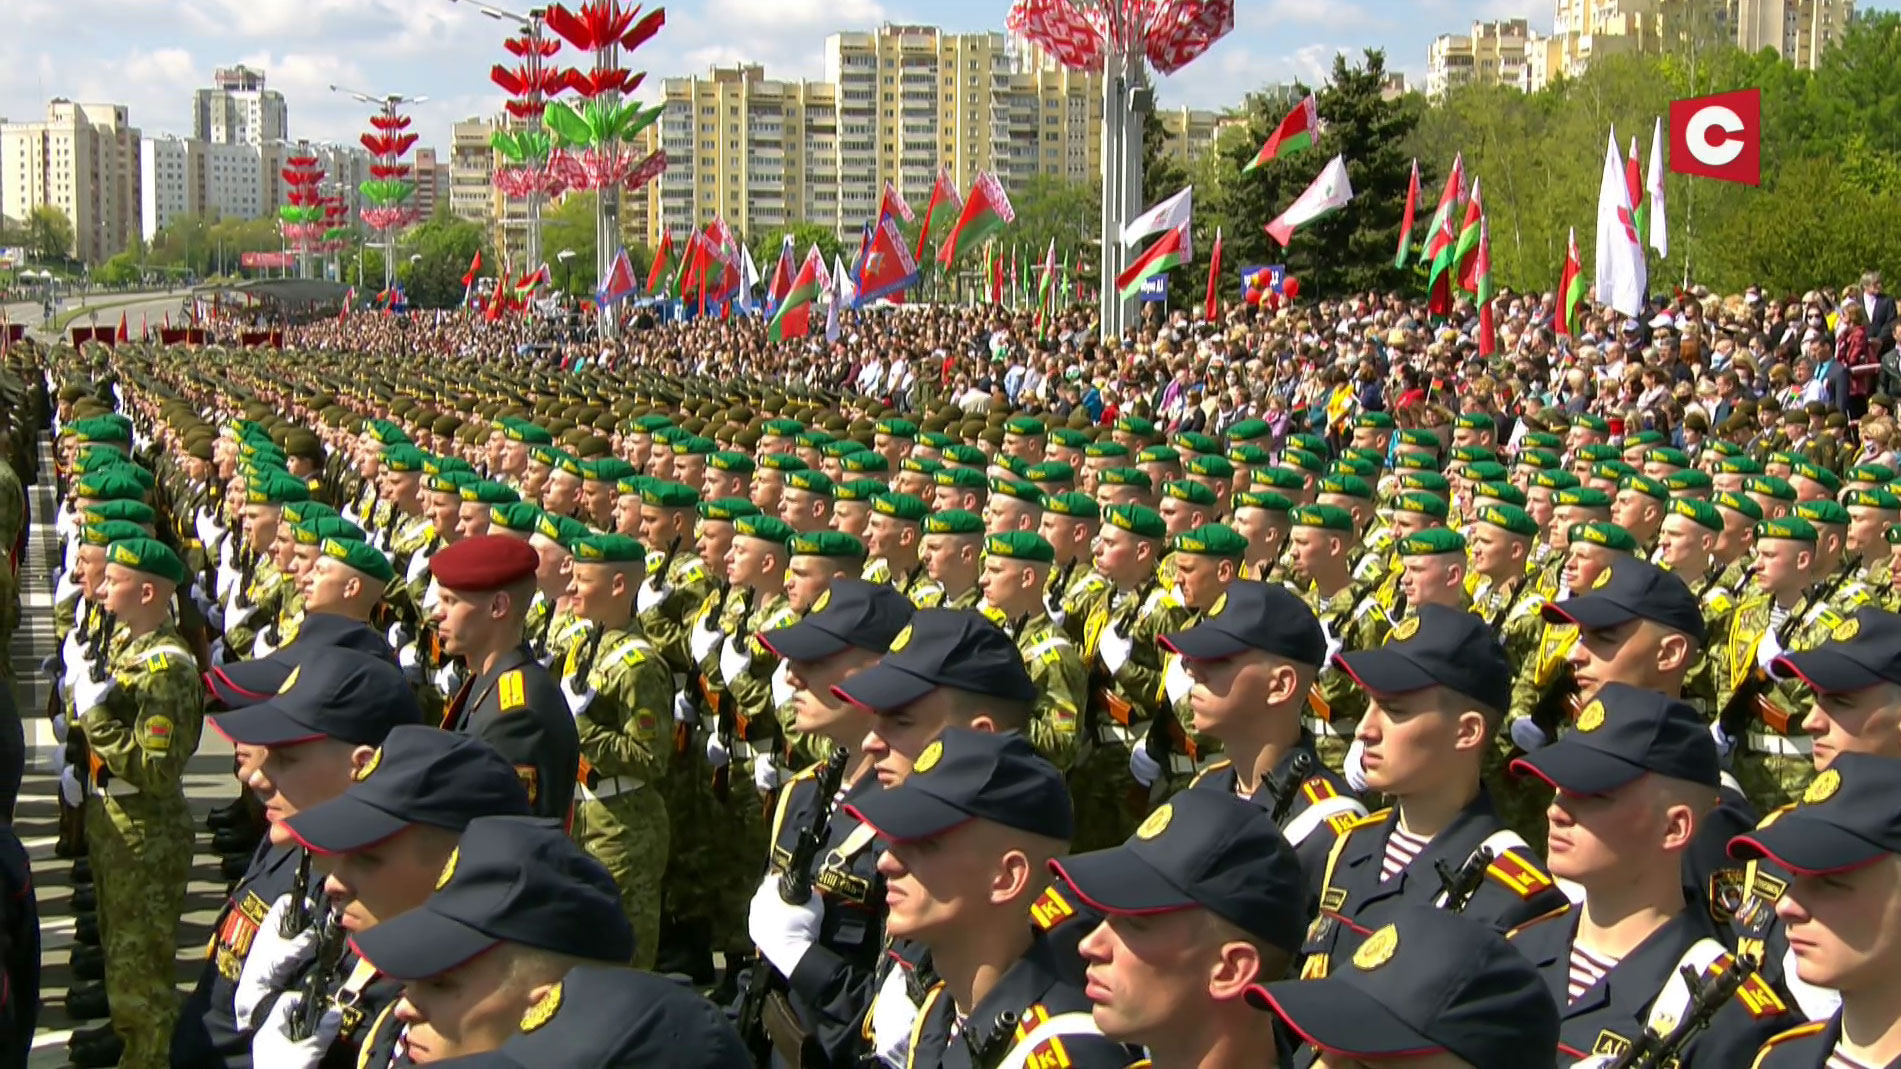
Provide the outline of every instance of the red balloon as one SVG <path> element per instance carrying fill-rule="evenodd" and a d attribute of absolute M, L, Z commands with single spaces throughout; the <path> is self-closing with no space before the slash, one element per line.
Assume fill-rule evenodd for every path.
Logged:
<path fill-rule="evenodd" d="M 1299 283 L 1297 278 L 1292 276 L 1285 276 L 1283 282 L 1282 289 L 1285 296 L 1289 301 L 1297 299 L 1299 294 Z"/>

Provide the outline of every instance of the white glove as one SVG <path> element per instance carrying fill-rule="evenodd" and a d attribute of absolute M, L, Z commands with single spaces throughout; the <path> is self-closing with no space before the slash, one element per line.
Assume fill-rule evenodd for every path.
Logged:
<path fill-rule="evenodd" d="M 399 647 L 397 653 L 399 666 L 406 671 L 420 668 L 420 657 L 417 643 L 411 642 Z"/>
<path fill-rule="evenodd" d="M 405 584 L 412 583 L 421 577 L 428 568 L 429 556 L 419 550 L 412 555 L 405 573 Z"/>
<path fill-rule="evenodd" d="M 398 621 L 391 624 L 385 635 L 387 641 L 392 648 L 400 650 L 409 641 L 409 637 L 402 623 Z"/>
<path fill-rule="evenodd" d="M 69 729 L 66 715 L 63 711 L 54 715 L 52 719 L 52 731 L 57 742 L 63 745 L 67 740 Z"/>
<path fill-rule="evenodd" d="M 1103 662 L 1112 676 L 1118 674 L 1130 658 L 1132 651 L 1132 641 L 1119 634 L 1112 624 L 1106 626 L 1100 635 L 1098 649 Z"/>
<path fill-rule="evenodd" d="M 422 608 L 425 615 L 431 614 L 438 605 L 440 596 L 440 588 L 432 578 L 426 589 L 422 601 Z"/>
<path fill-rule="evenodd" d="M 268 641 L 268 627 L 258 633 L 253 645 L 252 660 L 261 660 L 277 652 L 277 647 Z"/>
<path fill-rule="evenodd" d="M 892 1069 L 902 1069 L 907 1063 L 907 1055 L 920 1007 L 909 998 L 907 990 L 907 970 L 902 967 L 891 968 L 875 998 L 870 1014 L 874 1050 L 879 1061 Z"/>
<path fill-rule="evenodd" d="M 1147 740 L 1144 738 L 1137 741 L 1131 751 L 1129 767 L 1133 777 L 1142 787 L 1150 787 L 1161 775 L 1163 770 L 1160 764 L 1148 754 Z"/>
<path fill-rule="evenodd" d="M 291 909 L 291 894 L 287 892 L 277 898 L 254 933 L 250 949 L 242 965 L 233 1000 L 234 1018 L 239 1031 L 248 1031 L 254 1026 L 257 1011 L 274 991 L 282 990 L 314 948 L 317 938 L 316 926 L 309 925 L 287 940 L 279 933 L 282 919 Z"/>
<path fill-rule="evenodd" d="M 84 673 L 73 683 L 73 702 L 75 714 L 81 716 L 103 704 L 111 692 L 117 685 L 117 678 L 109 672 L 103 681 L 94 682 L 90 673 Z"/>
<path fill-rule="evenodd" d="M 1060 606 L 1060 602 L 1052 598 L 1046 597 L 1045 601 L 1046 613 L 1054 625 L 1061 627 L 1066 624 L 1067 614 Z"/>
<path fill-rule="evenodd" d="M 823 912 L 822 899 L 815 893 L 802 905 L 787 904 L 778 894 L 778 873 L 769 872 L 754 895 L 749 910 L 748 930 L 755 946 L 781 975 L 790 976 L 808 949 L 816 943 Z"/>
<path fill-rule="evenodd" d="M 83 659 L 83 649 L 76 629 L 69 629 L 61 646 L 59 661 L 63 665 L 70 665 Z"/>
<path fill-rule="evenodd" d="M 59 789 L 62 800 L 70 807 L 78 807 L 84 804 L 84 791 L 74 768 L 66 766 L 61 773 L 59 781 Z"/>
<path fill-rule="evenodd" d="M 706 745 L 705 754 L 710 767 L 716 769 L 727 766 L 731 760 L 731 755 L 718 734 L 709 734 Z"/>
<path fill-rule="evenodd" d="M 315 1069 L 321 1062 L 328 1048 L 340 1031 L 342 1020 L 341 1011 L 333 1006 L 325 1010 L 320 1018 L 314 1035 L 301 1041 L 291 1039 L 289 1033 L 290 1019 L 302 1004 L 302 993 L 288 993 L 277 1000 L 265 1017 L 252 1040 L 253 1063 L 260 1066 L 269 1066 L 273 1069 Z"/>
<path fill-rule="evenodd" d="M 458 688 L 453 664 L 444 664 L 435 674 L 431 682 L 446 696 L 453 696 Z"/>
<path fill-rule="evenodd" d="M 1343 762 L 1343 776 L 1356 793 L 1364 792 L 1366 788 L 1366 778 L 1363 763 L 1364 743 L 1356 738 L 1351 744 Z"/>
<path fill-rule="evenodd" d="M 750 664 L 750 656 L 744 638 L 736 635 L 727 637 L 721 647 L 719 658 L 719 664 L 722 680 L 729 684 L 740 677 Z"/>
<path fill-rule="evenodd" d="M 215 592 L 221 601 L 229 601 L 240 577 L 238 572 L 227 564 L 221 563 L 218 568 L 215 579 Z"/>
<path fill-rule="evenodd" d="M 1523 750 L 1530 752 L 1540 749 L 1550 744 L 1551 740 L 1544 730 L 1528 718 L 1521 718 L 1511 723 L 1509 733 L 1513 743 Z"/>
<path fill-rule="evenodd" d="M 212 643 L 210 653 L 213 664 L 219 666 L 225 665 L 228 661 L 228 653 L 224 640 L 220 638 Z"/>
<path fill-rule="evenodd" d="M 1729 737 L 1720 722 L 1713 722 L 1710 726 L 1710 733 L 1719 751 L 1719 757 L 1725 761 L 1729 759 L 1735 748 L 1735 740 Z"/>
<path fill-rule="evenodd" d="M 690 693 L 683 688 L 676 692 L 673 709 L 673 717 L 676 723 L 687 724 L 694 724 L 697 720 L 696 711 Z"/>
<path fill-rule="evenodd" d="M 1179 655 L 1171 658 L 1164 675 L 1164 688 L 1171 704 L 1179 703 L 1187 699 L 1194 686 L 1192 677 L 1187 673 L 1184 660 Z"/>
<path fill-rule="evenodd" d="M 225 534 L 225 529 L 218 523 L 214 514 L 209 510 L 202 510 L 194 517 L 194 530 L 201 544 L 208 546 L 212 545 Z"/>
<path fill-rule="evenodd" d="M 644 583 L 638 588 L 636 600 L 637 613 L 645 614 L 663 603 L 674 592 L 674 587 L 664 584 L 657 587 L 650 583 Z"/>
<path fill-rule="evenodd" d="M 583 715 L 597 696 L 597 690 L 590 686 L 584 690 L 579 687 L 579 676 L 571 676 L 561 681 L 560 688 L 572 717 L 577 718 Z"/>
<path fill-rule="evenodd" d="M 704 626 L 695 626 L 689 637 L 689 645 L 693 660 L 696 665 L 703 663 L 720 641 L 720 634 L 713 626 L 714 622 L 712 613 L 708 612 L 703 616 Z"/>
<path fill-rule="evenodd" d="M 769 793 L 777 788 L 783 780 L 783 775 L 773 754 L 767 753 L 756 753 L 753 762 L 753 779 L 756 787 L 762 794 Z"/>
<path fill-rule="evenodd" d="M 1773 627 L 1765 630 L 1757 647 L 1757 666 L 1766 674 L 1773 675 L 1769 669 L 1774 660 L 1782 655 L 1784 651 Z"/>
<path fill-rule="evenodd" d="M 200 608 L 211 631 L 223 632 L 225 621 L 225 614 L 221 604 L 210 602 Z"/>
<path fill-rule="evenodd" d="M 781 661 L 775 669 L 770 679 L 773 707 L 779 708 L 790 702 L 796 693 L 789 681 L 789 662 Z"/>

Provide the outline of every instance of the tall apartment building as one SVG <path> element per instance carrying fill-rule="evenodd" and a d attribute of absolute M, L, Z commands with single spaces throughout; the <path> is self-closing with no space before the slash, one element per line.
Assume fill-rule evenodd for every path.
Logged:
<path fill-rule="evenodd" d="M 1598 57 L 1635 52 L 1649 54 L 1705 43 L 1732 44 L 1750 53 L 1770 49 L 1800 69 L 1814 69 L 1826 49 L 1840 38 L 1854 17 L 1854 0 L 1555 0 L 1554 32 L 1550 37 L 1533 36 L 1520 86 L 1534 92 L 1560 77 L 1576 77 Z"/>
<path fill-rule="evenodd" d="M 194 138 L 217 144 L 260 144 L 288 139 L 287 106 L 282 94 L 266 87 L 265 73 L 241 65 L 215 70 L 212 87 L 198 89 L 193 96 Z"/>
<path fill-rule="evenodd" d="M 1429 45 L 1426 90 L 1428 97 L 1439 97 L 1452 90 L 1468 84 L 1518 86 L 1522 83 L 1528 44 L 1532 37 L 1527 19 L 1519 18 L 1488 22 L 1473 22 L 1470 34 L 1440 35 Z"/>
<path fill-rule="evenodd" d="M 56 98 L 49 102 L 45 121 L 0 124 L 0 215 L 17 222 L 25 220 L 34 208 L 45 204 L 59 208 L 72 224 L 75 236 L 74 257 L 96 264 L 123 250 L 130 238 L 140 233 L 142 196 L 140 131 L 131 126 L 126 105 L 82 103 Z"/>
<path fill-rule="evenodd" d="M 446 190 L 447 170 L 441 163 L 437 150 L 433 148 L 418 148 L 414 154 L 412 176 L 416 186 L 413 203 L 423 220 L 427 220 L 435 214 L 438 203 Z"/>
<path fill-rule="evenodd" d="M 472 117 L 453 124 L 447 173 L 447 196 L 451 212 L 459 217 L 488 225 L 493 223 L 495 195 L 491 182 L 496 160 L 489 140 L 496 125 L 489 120 Z"/>
<path fill-rule="evenodd" d="M 181 216 L 193 215 L 251 220 L 271 215 L 287 201 L 288 189 L 280 176 L 291 156 L 314 155 L 325 172 L 324 190 L 356 206 L 358 185 L 369 178 L 369 155 L 361 147 L 344 143 L 272 142 L 257 145 L 207 142 L 199 139 L 167 136 L 146 139 L 141 143 L 142 233 L 148 239 Z"/>
<path fill-rule="evenodd" d="M 1245 120 L 1237 120 L 1225 113 L 1181 108 L 1157 109 L 1156 115 L 1162 126 L 1166 139 L 1166 148 L 1169 155 L 1178 162 L 1185 164 L 1209 151 L 1215 146 L 1220 130 L 1231 122 L 1240 122 L 1245 126 Z"/>
<path fill-rule="evenodd" d="M 649 189 L 627 199 L 622 218 L 636 238 L 657 244 L 664 229 L 676 236 L 718 214 L 746 235 L 799 221 L 823 224 L 848 239 L 875 213 L 886 180 L 921 210 L 941 165 L 966 189 L 980 170 L 995 173 L 1009 190 L 1039 173 L 1084 182 L 1100 172 L 1101 76 L 1066 70 L 1034 48 L 1000 33 L 948 34 L 933 27 L 886 25 L 874 32 L 834 34 L 827 39 L 826 76 L 821 82 L 770 80 L 758 64 L 712 68 L 707 75 L 666 79 L 657 136 L 669 159 L 669 170 Z"/>

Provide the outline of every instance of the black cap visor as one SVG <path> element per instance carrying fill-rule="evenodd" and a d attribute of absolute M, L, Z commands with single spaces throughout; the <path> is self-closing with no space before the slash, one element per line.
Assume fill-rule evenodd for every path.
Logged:
<path fill-rule="evenodd" d="M 1252 647 L 1235 636 L 1213 625 L 1205 624 L 1179 632 L 1162 635 L 1159 640 L 1166 648 L 1188 660 L 1225 660 L 1245 652 Z"/>
<path fill-rule="evenodd" d="M 210 694 L 228 709 L 238 709 L 264 702 L 275 696 L 294 665 L 270 659 L 259 661 L 249 661 L 215 667 L 205 674 L 205 681 Z"/>
<path fill-rule="evenodd" d="M 275 700 L 262 702 L 208 718 L 214 729 L 235 744 L 254 746 L 287 746 L 327 738 L 327 733 L 295 719 Z"/>
<path fill-rule="evenodd" d="M 901 783 L 871 794 L 844 808 L 856 819 L 874 829 L 881 838 L 898 843 L 929 840 L 973 819 L 970 814 L 925 791 Z"/>
<path fill-rule="evenodd" d="M 1643 767 L 1603 751 L 1561 741 L 1511 761 L 1510 769 L 1514 774 L 1534 776 L 1563 794 L 1580 797 L 1603 796 L 1634 781 L 1646 772 Z"/>
<path fill-rule="evenodd" d="M 1125 847 L 1115 847 L 1048 862 L 1050 869 L 1068 884 L 1085 903 L 1100 912 L 1113 915 L 1139 915 L 1171 912 L 1197 907 L 1198 903 L 1171 883 L 1156 869 Z"/>
<path fill-rule="evenodd" d="M 1819 693 L 1839 693 L 1859 691 L 1887 681 L 1884 677 L 1847 655 L 1837 645 L 1825 645 L 1814 649 L 1786 654 L 1773 659 L 1770 672 L 1778 678 L 1796 677 Z"/>
<path fill-rule="evenodd" d="M 834 695 L 852 704 L 874 712 L 900 709 L 921 699 L 938 687 L 935 683 L 904 669 L 880 662 L 856 674 L 832 688 Z"/>
<path fill-rule="evenodd" d="M 1731 840 L 1728 852 L 1733 859 L 1748 861 L 1766 857 L 1794 873 L 1805 875 L 1827 875 L 1857 870 L 1891 855 L 1891 851 L 1831 822 L 1801 817 L 1798 811 L 1786 815 L 1769 826 Z"/>
<path fill-rule="evenodd" d="M 1417 1032 L 1370 995 L 1350 984 L 1332 978 L 1249 986 L 1245 995 L 1252 1006 L 1273 1011 L 1305 1041 L 1319 1050 L 1355 1057 L 1406 1057 L 1441 1052 L 1447 1049 Z"/>
<path fill-rule="evenodd" d="M 1586 630 L 1598 630 L 1616 628 L 1642 615 L 1602 595 L 1583 595 L 1558 602 L 1545 604 L 1541 609 L 1542 616 L 1549 622 L 1574 624 Z"/>
<path fill-rule="evenodd" d="M 300 844 L 315 854 L 327 856 L 354 853 L 391 839 L 413 823 L 346 793 L 284 819 L 283 827 Z"/>
<path fill-rule="evenodd" d="M 398 915 L 358 934 L 351 942 L 352 948 L 381 973 L 403 982 L 426 979 L 444 974 L 464 964 L 502 942 L 461 921 L 432 910 L 426 904 Z"/>
<path fill-rule="evenodd" d="M 812 662 L 827 658 L 850 647 L 850 642 L 816 625 L 809 618 L 790 626 L 759 633 L 757 637 L 771 651 L 786 660 Z"/>
<path fill-rule="evenodd" d="M 1334 663 L 1357 683 L 1372 693 L 1401 694 L 1422 690 L 1439 684 L 1438 680 L 1413 660 L 1397 650 L 1384 647 L 1335 655 Z"/>

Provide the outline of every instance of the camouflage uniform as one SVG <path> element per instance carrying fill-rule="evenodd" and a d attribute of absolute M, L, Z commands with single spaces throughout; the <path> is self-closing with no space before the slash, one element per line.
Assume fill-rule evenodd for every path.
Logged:
<path fill-rule="evenodd" d="M 175 941 L 192 849 L 193 829 L 183 794 L 182 773 L 197 745 L 201 726 L 203 691 L 196 662 L 176 629 L 169 625 L 125 642 L 112 658 L 110 670 L 117 684 L 100 705 L 84 713 L 77 722 L 91 748 L 91 790 L 87 802 L 87 836 L 94 871 L 112 1027 L 127 1045 L 120 1065 L 129 1069 L 167 1066 L 169 1042 L 178 1006 L 173 982 Z"/>
<path fill-rule="evenodd" d="M 651 968 L 659 939 L 662 889 L 671 832 L 663 785 L 670 750 L 671 672 L 637 625 L 605 631 L 591 624 L 585 640 L 574 645 L 563 665 L 564 692 L 577 689 L 569 681 L 585 673 L 582 691 L 593 690 L 594 695 L 576 719 L 581 751 L 572 837 L 606 867 L 614 880 L 636 934 L 634 967 Z"/>
<path fill-rule="evenodd" d="M 674 677 L 676 684 L 683 684 L 687 675 L 695 670 L 688 644 L 688 635 L 693 622 L 714 591 L 715 581 L 703 560 L 694 552 L 678 553 L 669 563 L 662 555 L 650 554 L 650 566 L 657 568 L 665 562 L 665 576 L 661 589 L 644 583 L 638 596 L 641 603 L 652 602 L 639 610 L 638 617 L 642 629 Z"/>
<path fill-rule="evenodd" d="M 1731 712 L 1723 726 L 1735 744 L 1732 769 L 1747 798 L 1763 812 L 1797 801 L 1814 774 L 1811 741 L 1802 734 L 1800 725 L 1811 701 L 1809 689 L 1799 680 L 1762 680 L 1765 642 L 1780 646 L 1785 653 L 1811 649 L 1826 641 L 1860 604 L 1801 603 L 1791 612 L 1799 614 L 1771 635 L 1773 597 L 1759 589 L 1741 600 L 1731 617 L 1721 644 L 1712 651 L 1717 716 Z M 1758 693 L 1745 709 L 1729 710 L 1738 692 L 1753 685 Z"/>
<path fill-rule="evenodd" d="M 26 502 L 22 485 L 12 466 L 0 458 L 0 558 L 10 556 L 24 526 Z M 0 559 L 0 686 L 13 677 L 9 654 L 13 635 L 18 626 L 20 609 L 18 584 L 12 568 Z"/>
<path fill-rule="evenodd" d="M 1147 808 L 1148 791 L 1136 782 L 1129 768 L 1131 750 L 1156 715 L 1172 715 L 1162 698 L 1163 666 L 1158 635 L 1179 629 L 1189 612 L 1171 593 L 1152 582 L 1141 589 L 1109 592 L 1094 599 L 1085 624 L 1084 660 L 1091 672 L 1085 726 L 1094 750 L 1068 773 L 1069 787 L 1075 803 L 1077 832 L 1073 846 L 1077 852 L 1114 845 L 1125 839 Z M 1128 660 L 1112 673 L 1102 658 L 1100 640 L 1113 618 L 1115 629 L 1132 643 Z"/>
<path fill-rule="evenodd" d="M 1087 694 L 1087 670 L 1074 643 L 1045 613 L 1039 612 L 1016 631 L 1015 640 L 1039 694 L 1029 729 L 1029 739 L 1039 754 L 1063 771 L 1074 766 L 1085 747 L 1079 735 L 1079 721 Z"/>
<path fill-rule="evenodd" d="M 247 607 L 239 611 L 239 619 L 226 619 L 226 656 L 233 660 L 249 659 L 260 631 L 275 619 L 283 597 L 290 589 L 284 575 L 266 553 L 254 570 L 251 583 L 246 588 Z"/>
<path fill-rule="evenodd" d="M 1327 768 L 1340 772 L 1354 731 L 1366 708 L 1366 694 L 1347 674 L 1331 666 L 1324 666 L 1315 684 L 1309 704 L 1312 715 L 1303 720 L 1316 739 L 1316 751 Z M 1311 582 L 1300 595 L 1317 616 L 1330 642 L 1329 652 L 1347 652 L 1374 648 L 1382 644 L 1390 627 L 1369 583 L 1351 582 L 1331 597 L 1323 599 Z"/>

